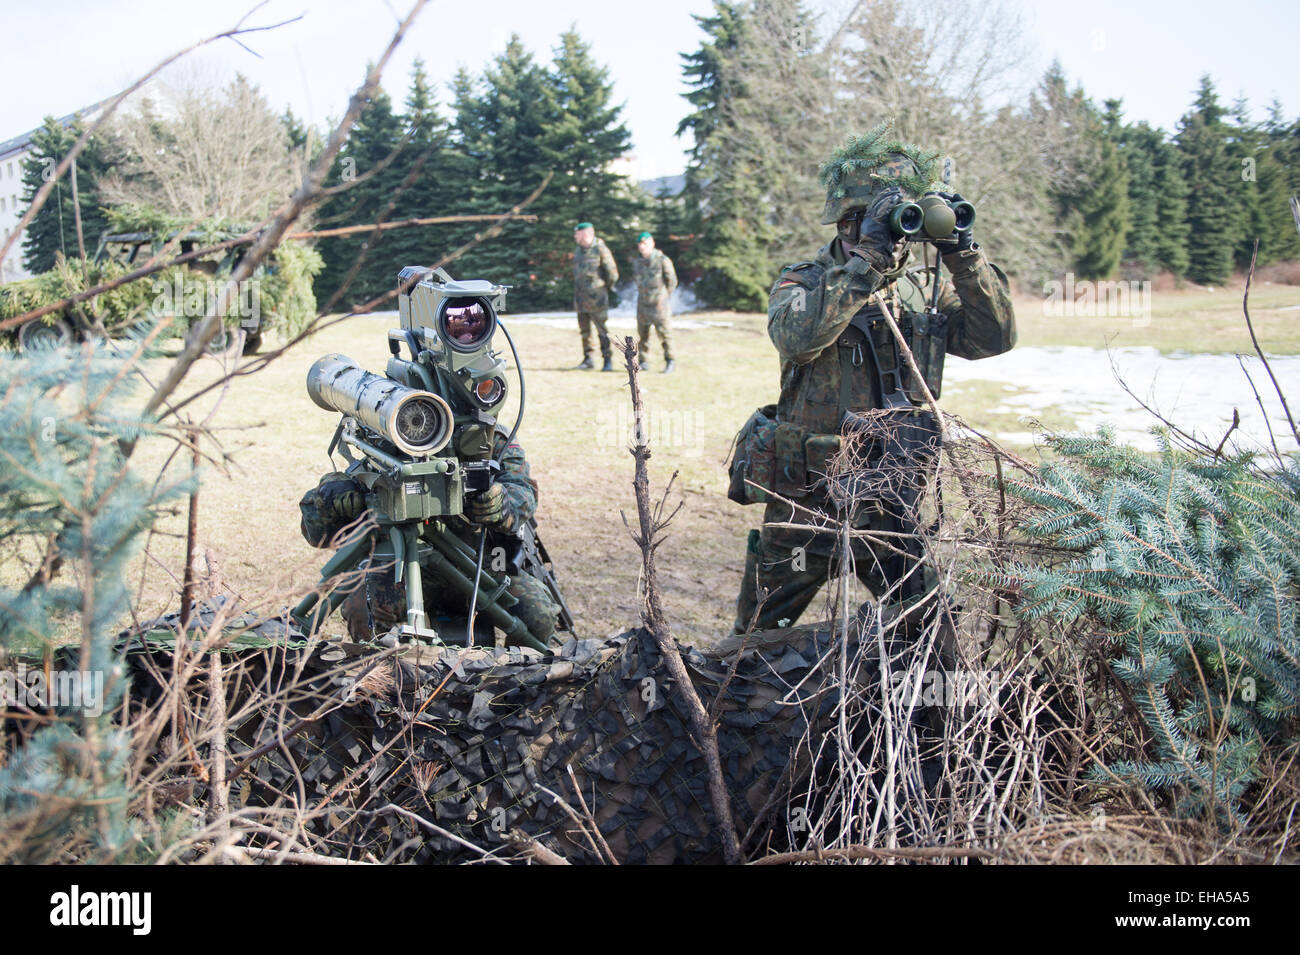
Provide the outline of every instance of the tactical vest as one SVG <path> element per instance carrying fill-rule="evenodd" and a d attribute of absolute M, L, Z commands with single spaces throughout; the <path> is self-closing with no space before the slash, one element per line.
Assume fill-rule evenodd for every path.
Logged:
<path fill-rule="evenodd" d="M 822 498 L 818 486 L 828 471 L 830 458 L 841 448 L 843 428 L 857 415 L 880 408 L 901 412 L 899 425 L 877 451 L 882 472 L 897 468 L 904 456 L 923 466 L 936 446 L 937 429 L 927 408 L 924 393 L 906 363 L 878 306 L 873 301 L 858 311 L 836 341 L 808 364 L 787 364 L 779 404 L 758 409 L 738 434 L 728 496 L 742 504 L 769 501 L 769 496 L 745 484 L 745 479 L 791 499 Z M 932 396 L 939 398 L 947 346 L 948 316 L 938 311 L 927 311 L 928 273 L 913 269 L 887 289 L 887 301 Z M 899 498 L 897 483 L 882 480 L 880 495 L 882 501 Z M 803 274 L 819 283 L 822 274 L 806 275 L 823 267 L 815 263 Z"/>

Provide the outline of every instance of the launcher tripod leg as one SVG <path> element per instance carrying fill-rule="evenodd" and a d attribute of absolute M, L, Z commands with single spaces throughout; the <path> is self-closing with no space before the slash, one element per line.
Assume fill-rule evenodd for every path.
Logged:
<path fill-rule="evenodd" d="M 291 613 L 292 618 L 310 635 L 318 631 L 328 617 L 344 602 L 351 591 L 335 586 L 327 589 L 328 582 L 341 575 L 355 571 L 370 554 L 374 541 L 374 532 L 372 531 L 341 547 L 322 569 L 320 582 L 315 589 L 304 597 Z"/>

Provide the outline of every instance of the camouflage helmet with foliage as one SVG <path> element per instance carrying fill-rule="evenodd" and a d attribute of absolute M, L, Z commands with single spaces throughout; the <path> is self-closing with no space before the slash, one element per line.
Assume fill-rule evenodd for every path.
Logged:
<path fill-rule="evenodd" d="M 820 170 L 820 180 L 827 188 L 827 198 L 821 220 L 821 224 L 833 224 L 854 210 L 868 207 L 876 196 L 884 189 L 896 186 L 915 198 L 930 190 L 936 179 L 938 154 L 925 152 L 916 146 L 900 142 L 889 137 L 892 124 L 887 120 L 861 136 L 851 138 L 842 146 L 835 150 Z"/>

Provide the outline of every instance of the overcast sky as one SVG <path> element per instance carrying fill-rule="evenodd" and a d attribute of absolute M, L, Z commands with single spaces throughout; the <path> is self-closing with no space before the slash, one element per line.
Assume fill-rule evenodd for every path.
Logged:
<path fill-rule="evenodd" d="M 1245 94 L 1260 115 L 1270 99 L 1279 98 L 1290 118 L 1300 115 L 1300 70 L 1296 66 L 1295 42 L 1300 35 L 1300 4 L 1293 2 L 1198 2 L 1091 0 L 1084 4 L 1020 1 L 1034 58 L 1023 66 L 1034 77 L 1055 57 L 1060 59 L 1072 83 L 1081 83 L 1092 99 L 1123 98 L 1127 116 L 1171 129 L 1187 106 L 1201 73 L 1211 73 L 1226 102 Z M 690 14 L 710 12 L 712 0 L 492 0 L 476 3 L 435 1 L 427 7 L 389 67 L 384 85 L 399 103 L 406 90 L 412 59 L 422 56 L 434 80 L 445 83 L 460 65 L 478 73 L 516 31 L 539 59 L 547 61 L 559 34 L 574 23 L 611 76 L 633 137 L 635 168 L 639 179 L 681 172 L 685 145 L 672 134 L 685 109 L 679 52 L 695 50 L 702 36 Z M 0 141 L 27 131 L 48 114 L 62 115 L 115 93 L 173 51 L 234 24 L 253 2 L 173 0 L 3 0 L 0 30 L 5 55 L 0 60 Z M 217 79 L 238 70 L 253 78 L 277 110 L 285 105 L 320 124 L 341 114 L 368 61 L 379 57 L 409 0 L 271 0 L 249 20 L 260 25 L 303 14 L 301 21 L 244 40 L 255 55 L 226 40 L 195 57 L 199 70 Z M 816 0 L 815 8 L 838 10 L 851 0 Z M 961 0 L 946 4 L 954 13 L 965 8 Z"/>

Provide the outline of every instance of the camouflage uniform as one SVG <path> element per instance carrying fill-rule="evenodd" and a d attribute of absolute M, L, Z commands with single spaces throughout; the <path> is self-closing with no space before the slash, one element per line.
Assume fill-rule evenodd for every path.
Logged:
<path fill-rule="evenodd" d="M 494 482 L 502 488 L 501 514 L 489 523 L 479 524 L 463 516 L 448 518 L 445 526 L 476 550 L 479 526 L 486 526 L 485 555 L 500 547 L 509 555 L 518 544 L 517 529 L 535 515 L 539 488 L 531 478 L 525 454 L 517 442 L 511 442 L 500 456 L 501 469 Z M 334 473 L 326 476 L 300 500 L 302 536 L 314 546 L 326 547 L 338 532 L 364 510 L 365 488 L 346 474 Z M 342 610 L 353 639 L 365 640 L 405 619 L 405 585 L 394 584 L 392 570 L 372 573 L 345 601 Z M 524 622 L 534 636 L 544 643 L 555 633 L 559 608 L 545 584 L 526 571 L 511 575 L 507 591 L 519 601 L 508 610 Z M 426 569 L 423 576 L 426 607 L 432 617 L 441 613 L 465 615 L 468 609 L 462 598 L 440 583 L 435 572 Z M 496 449 L 500 451 L 505 438 L 498 433 Z M 485 561 L 485 570 L 491 573 L 490 556 Z"/>
<path fill-rule="evenodd" d="M 637 320 L 639 343 L 639 358 L 642 363 L 647 362 L 651 327 L 657 329 L 662 344 L 665 361 L 673 361 L 671 338 L 670 299 L 677 285 L 677 277 L 671 260 L 660 250 L 656 248 L 647 257 L 637 253 L 633 258 L 635 278 L 638 291 L 637 310 Z"/>
<path fill-rule="evenodd" d="M 610 290 L 618 281 L 619 275 L 615 261 L 608 247 L 601 238 L 595 238 L 588 248 L 575 244 L 574 261 L 575 307 L 583 343 L 584 358 L 589 359 L 595 349 L 598 337 L 601 356 L 606 359 L 611 359 L 611 346 L 606 327 Z"/>
<path fill-rule="evenodd" d="M 790 266 L 778 277 L 769 298 L 769 334 L 781 357 L 781 389 L 777 418 L 774 491 L 809 508 L 835 514 L 824 490 L 813 489 L 837 444 L 845 413 L 878 409 L 880 388 L 872 361 L 865 357 L 865 332 L 849 323 L 858 312 L 873 313 L 872 295 L 880 290 L 903 329 L 924 324 L 929 290 L 906 275 L 891 282 L 864 259 L 844 254 L 838 237 L 819 251 L 814 261 Z M 761 631 L 796 622 L 830 574 L 837 535 L 765 526 L 749 533 L 744 581 L 737 604 L 736 632 L 749 630 L 760 590 L 769 592 L 753 628 Z M 948 316 L 945 342 L 934 342 L 936 349 L 971 360 L 1007 352 L 1015 342 L 1014 317 L 1005 279 L 977 246 L 942 256 L 951 281 L 943 281 L 937 309 Z M 876 595 L 882 594 L 899 570 L 893 551 L 853 538 L 853 555 L 857 575 Z M 872 324 L 874 349 L 886 376 L 893 369 L 894 341 L 889 328 L 879 321 Z M 858 529 L 890 530 L 894 520 L 880 506 L 862 506 L 850 519 Z M 809 523 L 809 517 L 773 499 L 766 504 L 764 523 Z M 913 404 L 921 403 L 914 387 L 907 387 Z M 937 396 L 939 381 L 926 382 Z"/>

